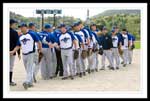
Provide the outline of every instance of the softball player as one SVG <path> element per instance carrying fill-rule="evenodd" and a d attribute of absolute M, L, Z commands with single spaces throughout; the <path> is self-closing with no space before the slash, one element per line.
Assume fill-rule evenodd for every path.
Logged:
<path fill-rule="evenodd" d="M 33 76 L 35 84 L 36 82 L 36 76 L 39 70 L 39 66 L 40 68 L 38 61 L 38 47 L 36 42 L 35 44 L 35 48 L 34 61 L 34 66 L 35 64 L 33 71 L 34 71 Z M 39 37 L 36 31 L 35 32 L 36 28 L 35 24 L 31 22 L 31 24 L 30 22 L 28 26 L 29 28 L 28 32 L 30 33 L 34 33 L 39 39 Z"/>
<path fill-rule="evenodd" d="M 98 72 L 98 52 L 100 43 L 97 35 L 98 29 L 97 31 L 96 24 L 91 24 L 90 29 L 91 27 L 93 37 L 92 35 L 92 38 L 94 43 L 93 44 L 93 60 L 92 58 L 93 62 L 93 66 L 96 72 L 97 70 Z"/>
<path fill-rule="evenodd" d="M 23 84 L 24 88 L 27 89 L 28 87 L 32 87 L 33 85 L 33 73 L 34 55 L 35 49 L 34 42 L 37 42 L 39 47 L 39 52 L 41 52 L 41 43 L 39 42 L 39 38 L 34 34 L 30 32 L 27 31 L 27 25 L 24 23 L 22 23 L 21 26 L 21 30 L 23 34 L 19 37 L 19 40 L 16 47 L 15 47 L 13 51 L 10 52 L 11 55 L 15 53 L 20 47 L 20 46 L 22 47 L 23 59 L 24 64 L 26 72 L 27 76 L 26 74 L 26 79 L 24 83 Z"/>
<path fill-rule="evenodd" d="M 78 35 L 82 38 L 84 46 L 85 47 L 81 47 L 81 51 L 86 50 L 87 50 L 87 45 L 86 44 L 88 36 L 87 36 L 86 32 L 82 29 L 81 30 L 81 25 L 80 27 L 81 23 L 77 22 L 76 22 L 73 24 L 75 31 L 74 33 Z M 84 77 L 86 74 L 86 59 L 83 59 L 81 56 L 81 62 L 82 66 L 81 66 L 83 73 Z"/>
<path fill-rule="evenodd" d="M 131 45 L 131 36 L 128 34 L 126 29 L 122 29 L 122 35 L 123 39 L 122 43 L 122 47 L 121 47 L 123 51 L 123 60 L 124 64 L 123 62 L 123 66 L 124 68 L 127 64 L 128 60 L 128 47 L 132 46 Z"/>
<path fill-rule="evenodd" d="M 77 45 L 75 37 L 74 38 L 73 34 L 67 32 L 66 25 L 64 24 L 60 24 L 59 27 L 61 31 L 61 34 L 58 39 L 59 39 L 58 42 L 59 46 L 60 44 L 61 54 L 63 64 L 64 70 L 63 76 L 65 76 L 61 79 L 63 80 L 68 79 L 69 75 L 68 69 L 67 67 L 69 66 L 70 75 L 71 79 L 74 79 L 74 74 L 75 76 L 73 69 L 74 71 L 73 66 L 73 60 L 72 47 L 73 43 L 75 45 L 75 49 L 77 49 Z"/>
<path fill-rule="evenodd" d="M 16 23 L 18 22 L 13 19 L 10 19 L 10 51 L 11 51 L 16 47 L 17 41 L 19 38 L 17 31 L 13 30 L 16 28 Z M 10 81 L 8 82 L 10 82 L 10 86 L 15 86 L 16 84 L 16 83 L 12 81 L 13 73 L 13 69 L 15 58 L 16 53 L 12 54 L 14 55 L 10 55 L 10 69 L 9 74 L 10 78 L 9 76 Z M 18 51 L 17 50 L 19 61 L 21 57 L 20 56 L 20 51 Z"/>
<path fill-rule="evenodd" d="M 112 52 L 111 48 L 113 47 L 112 43 L 112 39 L 110 35 L 108 35 L 107 30 L 107 29 L 105 26 L 102 30 L 103 35 L 102 35 L 101 39 L 102 49 L 103 47 L 103 52 L 104 52 L 102 56 L 102 68 L 99 70 L 105 70 L 105 56 L 106 56 L 108 60 L 110 65 L 109 64 L 110 67 L 108 68 L 114 70 L 113 63 L 111 58 L 112 56 Z"/>
<path fill-rule="evenodd" d="M 130 33 L 131 39 L 131 47 L 129 47 L 128 56 L 128 60 L 130 65 L 132 63 L 133 51 L 133 50 L 135 47 L 134 43 L 135 39 L 135 37 L 131 34 Z"/>
<path fill-rule="evenodd" d="M 43 31 L 39 33 L 38 33 L 40 37 L 40 39 L 42 43 L 42 49 L 43 57 L 41 61 L 41 75 L 44 80 L 52 79 L 54 76 L 54 68 L 56 67 L 53 67 L 54 60 L 53 62 L 53 60 L 54 56 L 53 59 L 52 57 L 54 53 L 54 49 L 52 48 L 54 48 L 54 44 L 56 44 L 56 38 L 49 32 L 52 32 L 53 28 L 52 30 L 52 25 L 48 24 L 45 24 L 44 29 L 44 31 Z"/>
<path fill-rule="evenodd" d="M 120 61 L 118 49 L 118 46 L 122 44 L 120 44 L 120 39 L 118 35 L 117 37 L 115 30 L 112 30 L 111 33 L 112 33 L 111 38 L 112 36 L 112 42 L 113 46 L 112 51 L 112 59 L 114 64 L 114 59 L 116 62 L 116 69 L 119 69 Z M 115 66 L 114 65 L 114 67 L 115 67 Z"/>
<path fill-rule="evenodd" d="M 74 36 L 77 41 L 78 46 L 77 47 L 77 48 L 79 52 L 79 57 L 75 60 L 73 60 L 73 65 L 76 70 L 76 75 L 79 75 L 79 77 L 82 77 L 83 73 L 83 69 L 81 63 L 81 51 L 82 53 L 81 46 L 83 50 L 84 48 L 84 46 L 83 41 L 80 35 L 76 34 L 75 34 L 77 30 L 77 33 L 79 29 L 77 27 L 76 29 L 76 24 L 75 24 L 72 26 L 74 30 L 73 32 Z M 73 52 L 75 49 L 74 44 L 73 46 Z"/>

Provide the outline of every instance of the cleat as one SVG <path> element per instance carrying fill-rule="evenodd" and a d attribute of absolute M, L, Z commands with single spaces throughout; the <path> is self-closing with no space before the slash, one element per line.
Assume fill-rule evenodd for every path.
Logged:
<path fill-rule="evenodd" d="M 28 88 L 28 84 L 27 83 L 23 83 L 24 89 L 27 90 Z"/>
<path fill-rule="evenodd" d="M 63 77 L 62 80 L 64 80 L 68 79 L 68 77 Z"/>
<path fill-rule="evenodd" d="M 18 85 L 14 82 L 10 82 L 10 86 L 15 86 Z"/>

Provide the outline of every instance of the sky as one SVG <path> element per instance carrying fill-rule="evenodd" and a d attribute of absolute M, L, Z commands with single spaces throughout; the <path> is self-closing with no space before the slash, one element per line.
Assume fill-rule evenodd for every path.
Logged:
<path fill-rule="evenodd" d="M 140 8 L 141 9 L 140 5 L 138 4 L 134 4 L 130 3 L 132 4 L 116 3 L 117 4 L 113 3 L 16 3 L 10 4 L 12 3 L 8 4 L 10 3 L 6 4 L 5 4 L 8 8 L 8 10 L 24 16 L 27 17 L 33 17 L 42 16 L 38 14 L 36 14 L 36 9 L 49 9 L 51 10 L 56 9 L 60 9 L 62 10 L 62 14 L 58 15 L 61 16 L 72 16 L 76 18 L 80 18 L 82 20 L 86 20 L 87 16 L 87 10 L 88 8 L 90 12 L 89 13 L 89 17 L 96 15 L 105 11 L 106 10 L 123 9 L 136 9 Z M 46 14 L 44 15 L 45 17 L 50 16 L 54 16 L 50 14 Z"/>
<path fill-rule="evenodd" d="M 85 8 L 68 8 L 70 9 L 66 8 L 62 8 L 61 11 L 62 9 L 62 14 L 55 15 L 58 16 L 72 16 L 76 18 L 80 18 L 82 20 L 86 20 L 87 16 L 87 9 Z M 42 16 L 40 14 L 36 14 L 36 8 L 30 8 L 26 9 L 22 8 L 21 9 L 15 8 L 11 9 L 10 10 L 10 11 L 15 12 L 17 14 L 19 14 L 26 17 L 35 17 Z M 91 9 L 89 9 L 89 17 L 96 15 L 103 12 L 104 10 L 105 12 L 105 9 L 99 8 L 100 9 L 93 8 Z M 53 14 L 46 14 L 44 15 L 45 17 L 49 16 L 53 16 Z M 49 8 L 44 8 L 47 9 Z"/>

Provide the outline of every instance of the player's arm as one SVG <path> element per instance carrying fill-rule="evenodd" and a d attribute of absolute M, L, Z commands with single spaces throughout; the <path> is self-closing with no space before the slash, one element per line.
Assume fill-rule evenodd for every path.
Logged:
<path fill-rule="evenodd" d="M 72 33 L 68 33 L 71 35 L 71 38 L 75 47 L 75 49 L 77 49 L 78 43 L 77 41 Z"/>
<path fill-rule="evenodd" d="M 10 55 L 14 55 L 12 54 L 16 53 L 16 51 L 20 49 L 20 46 L 17 45 L 11 52 L 10 50 Z"/>

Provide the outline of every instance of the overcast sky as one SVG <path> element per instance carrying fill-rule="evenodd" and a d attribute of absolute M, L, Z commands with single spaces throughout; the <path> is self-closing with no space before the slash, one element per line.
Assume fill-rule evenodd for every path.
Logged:
<path fill-rule="evenodd" d="M 87 9 L 89 9 L 89 15 L 90 17 L 98 14 L 101 13 L 106 10 L 123 9 L 136 9 L 141 7 L 136 7 L 139 5 L 137 4 L 131 4 L 133 3 L 129 4 L 117 3 L 118 4 L 112 3 L 114 4 L 108 3 L 15 3 L 13 4 L 7 4 L 8 8 L 9 6 L 9 11 L 15 12 L 17 14 L 24 15 L 22 16 L 29 17 L 36 17 L 41 15 L 37 14 L 36 13 L 36 9 L 52 9 L 50 10 L 57 9 L 62 9 L 62 14 L 59 15 L 62 16 L 72 16 L 76 18 L 79 18 L 83 20 L 86 20 L 87 16 Z M 45 13 L 45 17 L 49 16 L 53 16 L 54 15 L 46 14 Z"/>
<path fill-rule="evenodd" d="M 83 9 L 77 8 L 68 8 L 70 9 L 66 8 L 63 8 L 62 10 L 62 14 L 58 14 L 57 16 L 72 16 L 76 18 L 79 18 L 83 20 L 86 20 L 87 16 L 87 9 L 85 8 L 86 9 L 82 8 Z M 14 8 L 9 11 L 11 11 L 16 13 L 17 14 L 24 15 L 22 16 L 29 17 L 35 17 L 40 16 L 42 15 L 36 14 L 36 9 L 34 8 L 22 9 L 24 8 L 20 9 Z M 90 17 L 98 14 L 104 11 L 106 9 L 98 8 L 100 9 L 96 9 L 92 8 L 94 9 L 89 9 L 89 15 Z M 51 14 L 46 14 L 44 15 L 45 17 L 50 16 L 54 16 Z M 49 8 L 44 8 L 47 9 Z"/>

